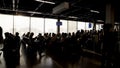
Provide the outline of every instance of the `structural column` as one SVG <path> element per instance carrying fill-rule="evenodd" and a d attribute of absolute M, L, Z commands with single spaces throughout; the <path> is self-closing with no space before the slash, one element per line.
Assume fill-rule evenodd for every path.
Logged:
<path fill-rule="evenodd" d="M 59 35 L 60 31 L 60 25 L 58 25 L 57 28 L 57 32 Z"/>
<path fill-rule="evenodd" d="M 114 14 L 115 16 L 114 7 L 112 3 L 107 3 L 106 6 L 106 17 L 105 21 L 106 19 L 105 24 L 111 24 L 112 28 L 111 26 L 112 30 L 114 27 L 115 20 L 114 22 L 115 17 Z"/>
<path fill-rule="evenodd" d="M 29 18 L 29 32 L 31 32 L 31 15 Z"/>
<path fill-rule="evenodd" d="M 104 66 L 107 68 L 113 67 L 111 65 L 112 62 L 113 64 L 112 59 L 114 53 L 113 49 L 114 50 L 115 45 L 114 41 L 115 43 L 114 34 L 114 29 L 113 31 L 114 27 L 115 20 L 114 22 L 115 16 L 113 15 L 115 15 L 113 3 L 112 5 L 112 2 L 107 2 L 106 5 L 106 14 L 104 28 L 104 36 L 103 40 L 104 38 L 103 43 L 102 56 L 102 66 Z M 103 68 L 105 67 L 101 67 Z"/>
<path fill-rule="evenodd" d="M 59 35 L 60 31 L 60 26 L 62 25 L 62 21 L 61 23 L 59 17 L 57 23 L 56 21 L 57 28 L 57 32 Z"/>
<path fill-rule="evenodd" d="M 96 30 L 96 23 L 94 21 L 93 26 L 93 30 Z"/>

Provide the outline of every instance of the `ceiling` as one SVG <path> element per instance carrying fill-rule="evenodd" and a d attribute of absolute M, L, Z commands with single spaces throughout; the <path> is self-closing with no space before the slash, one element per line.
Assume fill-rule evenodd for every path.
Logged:
<path fill-rule="evenodd" d="M 96 20 L 100 20 L 105 21 L 105 8 L 106 2 L 109 2 L 109 0 L 46 0 L 48 1 L 55 2 L 55 4 L 50 4 L 38 2 L 34 0 L 0 0 L 0 13 L 7 14 L 18 14 L 28 16 L 41 17 L 54 18 L 58 18 L 68 20 L 85 21 L 94 22 L 102 23 L 104 22 L 99 22 Z M 63 2 L 69 2 L 70 8 L 58 14 L 53 14 L 52 12 L 54 7 L 58 6 L 58 5 Z M 116 1 L 118 0 L 113 0 L 112 3 L 114 5 L 115 11 L 115 20 L 116 22 L 120 22 L 120 8 L 118 7 L 119 3 L 119 2 Z M 91 11 L 89 10 L 93 10 L 101 12 L 99 13 L 89 12 Z M 78 18 L 72 18 L 69 16 L 76 17 Z"/>

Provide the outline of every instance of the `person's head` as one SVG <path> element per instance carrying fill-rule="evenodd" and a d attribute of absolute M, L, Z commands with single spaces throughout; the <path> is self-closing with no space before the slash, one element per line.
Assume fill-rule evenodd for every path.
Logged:
<path fill-rule="evenodd" d="M 0 25 L 0 35 L 2 35 L 2 31 L 3 33 L 2 28 L 2 27 Z"/>
<path fill-rule="evenodd" d="M 19 36 L 19 33 L 17 31 L 15 35 L 18 36 Z"/>
<path fill-rule="evenodd" d="M 29 37 L 30 36 L 30 32 L 27 32 L 26 37 Z"/>
<path fill-rule="evenodd" d="M 32 31 L 30 34 L 30 37 L 33 37 L 34 35 L 34 33 Z"/>
<path fill-rule="evenodd" d="M 39 32 L 38 36 L 42 36 L 41 32 L 40 34 Z"/>
<path fill-rule="evenodd" d="M 9 32 L 4 33 L 5 35 L 5 37 L 9 37 L 10 33 L 9 35 Z"/>

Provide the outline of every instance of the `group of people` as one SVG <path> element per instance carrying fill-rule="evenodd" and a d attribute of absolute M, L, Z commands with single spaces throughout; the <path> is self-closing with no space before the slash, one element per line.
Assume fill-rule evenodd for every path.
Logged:
<path fill-rule="evenodd" d="M 36 63 L 37 59 L 37 55 L 39 55 L 39 59 L 41 59 L 42 55 L 41 54 L 46 51 L 47 51 L 53 54 L 59 56 L 57 57 L 72 58 L 74 56 L 79 56 L 83 54 L 83 50 L 81 49 L 87 49 L 92 50 L 94 51 L 102 54 L 102 63 L 106 62 L 106 61 L 108 57 L 109 56 L 114 55 L 112 54 L 110 55 L 109 52 L 116 54 L 117 53 L 114 53 L 119 51 L 115 51 L 116 46 L 118 46 L 118 44 L 116 44 L 118 40 L 115 40 L 115 39 L 119 38 L 117 37 L 118 32 L 116 31 L 113 32 L 115 36 L 111 35 L 112 37 L 113 39 L 114 37 L 114 41 L 111 41 L 111 42 L 113 46 L 111 47 L 108 45 L 105 46 L 105 42 L 104 31 L 102 30 L 98 31 L 94 30 L 88 31 L 87 32 L 83 30 L 71 33 L 57 33 L 59 34 L 51 33 L 44 33 L 43 36 L 40 32 L 37 36 L 34 37 L 34 33 L 32 32 L 28 32 L 22 35 L 22 37 L 20 37 L 18 32 L 17 31 L 15 35 L 8 32 L 5 33 L 5 39 L 3 39 L 2 34 L 2 29 L 0 29 L 0 40 L 1 44 L 3 41 L 4 46 L 2 50 L 3 50 L 4 55 L 3 55 L 5 59 L 7 68 L 15 68 L 17 64 L 18 66 L 20 63 L 20 50 L 21 44 L 25 55 L 26 55 L 26 59 L 30 59 L 30 61 L 26 61 L 31 65 L 35 63 Z M 114 58 L 116 58 L 115 56 Z M 113 61 L 112 63 L 114 63 Z M 113 42 L 115 43 L 112 43 Z"/>
<path fill-rule="evenodd" d="M 28 32 L 28 33 L 23 35 L 22 38 L 23 44 L 25 49 L 28 49 L 26 50 L 28 55 L 30 54 L 32 58 L 37 56 L 37 54 L 38 52 L 41 58 L 41 53 L 47 50 L 49 51 L 47 52 L 51 52 L 53 55 L 57 55 L 56 56 L 61 58 L 61 57 L 66 59 L 67 58 L 74 58 L 74 56 L 78 56 L 79 57 L 84 54 L 83 49 L 86 49 L 94 51 L 103 55 L 101 57 L 101 62 L 103 66 L 107 66 L 106 65 L 110 67 L 120 67 L 118 66 L 120 65 L 115 63 L 119 60 L 116 59 L 119 59 L 117 55 L 119 55 L 119 46 L 118 41 L 119 43 L 118 35 L 119 37 L 119 33 L 118 31 L 108 32 L 108 34 L 103 31 L 103 30 L 98 31 L 94 30 L 87 31 L 81 30 L 82 31 L 78 31 L 75 33 L 76 32 L 70 33 L 57 33 L 59 34 L 51 33 L 45 33 L 43 36 L 40 32 L 38 35 L 39 36 L 34 37 L 34 33 L 30 32 L 32 33 Z M 27 47 L 25 46 L 28 45 Z M 107 36 L 105 35 L 107 34 Z M 30 57 L 29 55 L 28 57 Z"/>
<path fill-rule="evenodd" d="M 6 62 L 6 68 L 12 68 L 10 67 L 14 68 L 20 64 L 20 39 L 19 34 L 17 31 L 15 35 L 12 34 L 8 32 L 5 33 L 5 38 L 3 42 L 3 49 L 2 49 L 5 62 Z"/>
<path fill-rule="evenodd" d="M 5 37 L 4 39 L 2 35 L 3 31 L 3 30 L 0 26 L 0 44 L 2 49 L 0 50 L 3 51 L 3 56 L 5 61 L 6 67 L 7 68 L 16 68 L 20 63 L 20 40 L 21 42 L 19 34 L 17 31 L 15 35 L 8 32 L 4 33 Z"/>
<path fill-rule="evenodd" d="M 34 33 L 33 32 L 29 32 L 25 34 L 23 34 L 22 39 L 22 44 L 25 51 L 29 51 L 27 53 L 31 52 L 30 53 L 30 54 L 34 53 L 35 56 L 37 53 L 38 52 L 41 58 L 41 53 L 46 50 L 50 50 L 48 51 L 50 52 L 62 57 L 66 55 L 66 56 L 69 55 L 69 57 L 73 55 L 80 55 L 82 54 L 82 50 L 83 48 L 88 49 L 94 50 L 95 51 L 101 53 L 101 49 L 103 41 L 103 32 L 102 30 L 98 32 L 96 31 L 91 31 L 93 30 L 86 32 L 83 30 L 79 31 L 78 30 L 75 34 L 75 32 L 71 33 L 60 33 L 62 34 L 58 33 L 60 34 L 50 33 L 45 33 L 43 36 L 41 33 L 37 34 L 39 35 L 34 37 Z"/>

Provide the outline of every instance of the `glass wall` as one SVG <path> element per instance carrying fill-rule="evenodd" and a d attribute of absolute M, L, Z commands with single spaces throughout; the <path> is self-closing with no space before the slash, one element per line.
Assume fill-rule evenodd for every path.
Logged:
<path fill-rule="evenodd" d="M 8 32 L 12 33 L 13 31 L 13 15 L 10 15 L 0 14 L 0 26 L 1 26 L 3 30 L 3 34 L 6 32 Z M 3 35 L 3 36 L 4 36 L 5 35 Z"/>
<path fill-rule="evenodd" d="M 100 24 L 100 30 L 103 29 L 103 24 Z"/>
<path fill-rule="evenodd" d="M 85 22 L 78 22 L 78 30 L 86 30 Z"/>
<path fill-rule="evenodd" d="M 63 23 L 62 24 L 60 27 L 60 33 L 64 33 L 62 32 L 67 33 L 68 28 L 67 30 L 67 23 L 69 23 L 65 20 L 59 20 Z"/>
<path fill-rule="evenodd" d="M 43 35 L 44 31 L 44 18 L 31 17 L 31 21 L 30 19 L 31 23 L 31 32 L 34 32 L 34 36 L 37 36 L 39 34 L 37 33 L 42 33 Z"/>
<path fill-rule="evenodd" d="M 100 30 L 103 29 L 103 24 L 96 24 L 96 30 Z"/>
<path fill-rule="evenodd" d="M 77 22 L 75 21 L 68 21 L 68 32 L 73 33 L 71 32 L 76 32 L 77 30 Z"/>
<path fill-rule="evenodd" d="M 30 17 L 20 16 L 14 16 L 14 33 L 17 32 L 21 33 L 20 34 L 20 36 L 24 34 L 25 33 L 29 32 L 29 29 Z"/>
<path fill-rule="evenodd" d="M 43 33 L 41 34 L 46 33 L 57 33 L 57 24 L 56 26 L 57 19 L 44 18 L 34 17 L 20 16 L 14 15 L 16 16 L 10 15 L 0 14 L 0 25 L 3 29 L 4 34 L 5 32 L 9 32 L 13 33 L 18 32 L 20 33 L 20 36 L 24 34 L 25 33 L 30 32 L 28 31 L 34 32 L 35 36 L 39 34 L 37 33 Z M 74 21 L 60 20 L 62 23 L 62 25 L 60 27 L 60 33 L 65 32 L 65 33 L 70 32 L 70 33 L 75 32 L 78 30 L 82 30 L 80 29 L 87 30 L 92 30 L 93 28 L 93 23 L 88 22 Z M 96 24 L 96 29 L 98 30 L 102 29 L 102 24 Z"/>
<path fill-rule="evenodd" d="M 57 20 L 55 19 L 45 18 L 45 33 L 57 33 L 57 28 L 56 24 Z"/>
<path fill-rule="evenodd" d="M 100 25 L 98 24 L 96 24 L 96 30 L 99 30 L 100 29 Z"/>

